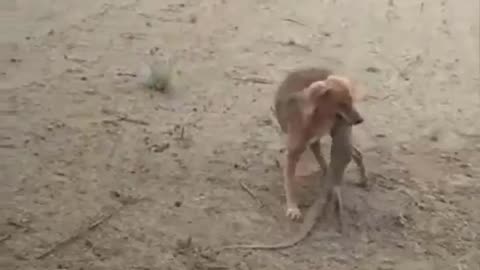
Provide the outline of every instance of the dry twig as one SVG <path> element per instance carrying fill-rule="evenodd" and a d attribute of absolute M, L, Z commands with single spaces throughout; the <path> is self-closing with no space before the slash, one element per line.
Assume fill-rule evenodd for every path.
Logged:
<path fill-rule="evenodd" d="M 128 72 L 117 72 L 117 76 L 133 77 L 137 77 L 137 74 L 136 73 Z"/>
<path fill-rule="evenodd" d="M 99 226 L 107 221 L 112 217 L 119 212 L 125 207 L 147 199 L 143 198 L 139 199 L 132 200 L 128 203 L 122 204 L 122 206 L 109 211 L 103 215 L 99 218 L 92 222 L 86 227 L 80 230 L 75 234 L 55 244 L 50 248 L 45 251 L 36 257 L 36 259 L 40 260 L 45 258 L 50 255 L 56 252 L 60 249 L 69 245 L 70 244 L 86 235 L 88 233 L 94 230 Z"/>
<path fill-rule="evenodd" d="M 260 208 L 263 208 L 265 205 L 254 193 L 244 182 L 240 181 L 239 183 L 242 189 L 248 193 L 259 205 Z"/>
<path fill-rule="evenodd" d="M 131 123 L 136 124 L 148 126 L 149 124 L 149 123 L 143 120 L 128 118 L 130 117 L 123 115 L 125 116 L 120 116 L 118 117 L 118 121 L 122 121 Z"/>
<path fill-rule="evenodd" d="M 271 80 L 265 78 L 259 77 L 250 76 L 246 77 L 238 77 L 228 73 L 226 73 L 226 76 L 231 79 L 236 81 L 249 82 L 259 84 L 272 84 L 275 83 Z"/>
<path fill-rule="evenodd" d="M 298 25 L 305 26 L 307 25 L 299 21 L 289 18 L 283 18 L 282 20 L 290 22 Z"/>
<path fill-rule="evenodd" d="M 109 120 L 103 120 L 104 123 L 112 123 L 112 124 L 116 121 L 122 121 L 131 123 L 136 124 L 148 126 L 150 124 L 149 123 L 143 120 L 135 119 L 131 118 L 124 113 L 117 111 L 104 108 L 102 108 L 102 113 L 106 114 L 107 115 L 115 116 L 116 118 L 117 119 Z"/>
<path fill-rule="evenodd" d="M 87 233 L 93 230 L 106 221 L 110 219 L 113 215 L 119 211 L 120 211 L 120 208 L 112 211 L 104 215 L 97 220 L 93 222 L 88 226 L 84 229 L 79 231 L 79 233 L 73 235 L 64 240 L 61 241 L 55 244 L 50 248 L 36 257 L 36 259 L 43 259 L 48 256 L 54 253 L 61 248 L 66 246 L 72 243 L 76 240 L 79 239 Z"/>
<path fill-rule="evenodd" d="M 11 238 L 12 235 L 11 234 L 7 234 L 5 235 L 0 237 L 0 243 L 1 243 Z"/>
<path fill-rule="evenodd" d="M 291 46 L 299 48 L 304 50 L 308 52 L 312 52 L 312 50 L 309 46 L 302 44 L 299 43 L 292 39 L 290 39 L 290 40 L 286 42 L 284 41 L 278 41 L 277 43 L 283 46 Z"/>
<path fill-rule="evenodd" d="M 14 149 L 17 147 L 13 144 L 0 144 L 0 148 L 9 149 Z"/>

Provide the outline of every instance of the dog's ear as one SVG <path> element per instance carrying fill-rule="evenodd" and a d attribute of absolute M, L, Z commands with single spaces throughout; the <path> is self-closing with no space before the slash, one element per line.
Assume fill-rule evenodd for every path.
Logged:
<path fill-rule="evenodd" d="M 332 86 L 330 87 L 335 87 L 335 85 L 341 85 L 343 89 L 344 88 L 348 89 L 350 97 L 351 97 L 353 102 L 357 102 L 363 99 L 366 95 L 366 90 L 363 85 L 356 81 L 353 81 L 348 78 L 344 76 L 336 75 L 330 75 L 326 80 L 326 84 Z"/>
<path fill-rule="evenodd" d="M 321 100 L 325 100 L 327 98 L 333 93 L 333 89 L 327 85 L 325 81 L 315 81 L 303 90 L 297 93 L 297 98 L 301 103 L 301 111 L 303 119 L 307 120 L 314 115 L 319 108 L 320 104 L 322 104 Z M 326 106 L 324 104 L 322 107 Z"/>
<path fill-rule="evenodd" d="M 334 93 L 332 86 L 327 85 L 325 81 L 315 81 L 301 91 L 290 94 L 287 101 L 288 113 L 291 121 L 297 121 L 303 119 L 304 123 L 309 122 L 311 118 L 319 108 L 319 106 L 323 108 L 323 109 L 327 109 L 327 105 L 320 101 L 325 99 Z M 324 104 L 320 106 L 320 103 Z"/>
<path fill-rule="evenodd" d="M 341 81 L 344 86 L 349 89 L 349 93 L 351 97 L 353 102 L 357 102 L 362 100 L 366 95 L 366 90 L 364 86 L 360 82 L 353 80 L 351 80 L 345 77 L 341 76 L 337 76 L 336 79 Z"/>
<path fill-rule="evenodd" d="M 331 92 L 331 89 L 327 85 L 325 81 L 316 81 L 312 83 L 308 86 L 308 87 L 304 89 L 304 91 L 308 99 L 313 102 L 319 98 L 320 97 L 324 97 L 328 96 Z"/>

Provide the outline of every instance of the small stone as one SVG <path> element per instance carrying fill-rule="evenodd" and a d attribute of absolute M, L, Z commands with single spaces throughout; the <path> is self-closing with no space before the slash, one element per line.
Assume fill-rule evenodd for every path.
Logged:
<path fill-rule="evenodd" d="M 184 239 L 177 239 L 177 240 L 176 244 L 178 249 L 182 250 L 187 249 L 192 246 L 192 240 L 191 236 L 189 236 Z"/>
<path fill-rule="evenodd" d="M 296 45 L 297 43 L 295 40 L 291 39 L 289 39 L 287 43 L 289 45 Z"/>
<path fill-rule="evenodd" d="M 155 55 L 159 50 L 159 48 L 155 46 L 156 47 L 154 47 L 149 50 L 150 55 Z"/>
<path fill-rule="evenodd" d="M 182 202 L 180 201 L 175 201 L 174 204 L 175 207 L 180 207 L 182 204 Z"/>
<path fill-rule="evenodd" d="M 396 225 L 403 228 L 406 227 L 406 226 L 408 222 L 407 218 L 402 214 L 401 214 L 397 216 L 396 215 L 395 221 L 395 225 Z"/>
<path fill-rule="evenodd" d="M 388 258 L 383 258 L 380 264 L 377 268 L 379 270 L 393 270 L 394 268 L 394 263 L 392 259 Z"/>
<path fill-rule="evenodd" d="M 93 247 L 93 243 L 89 240 L 87 238 L 84 243 L 87 248 L 92 248 Z"/>
<path fill-rule="evenodd" d="M 150 151 L 154 152 L 155 153 L 159 153 L 163 152 L 169 148 L 170 146 L 170 144 L 168 143 L 164 143 L 160 145 L 155 144 L 150 147 Z"/>
<path fill-rule="evenodd" d="M 119 199 L 121 196 L 121 194 L 117 191 L 110 191 L 110 196 L 115 199 Z"/>
<path fill-rule="evenodd" d="M 235 264 L 235 269 L 242 270 L 249 270 L 251 269 L 246 262 L 241 261 Z"/>
<path fill-rule="evenodd" d="M 471 168 L 471 164 L 467 163 L 463 163 L 459 165 L 461 167 L 459 168 L 466 169 Z"/>
<path fill-rule="evenodd" d="M 379 73 L 380 71 L 380 69 L 376 67 L 370 66 L 371 67 L 367 67 L 366 70 L 367 72 L 374 73 Z"/>
<path fill-rule="evenodd" d="M 89 95 L 93 95 L 96 94 L 96 90 L 92 88 L 89 88 L 85 90 L 84 93 Z"/>
<path fill-rule="evenodd" d="M 166 63 L 154 63 L 149 68 L 150 70 L 145 83 L 148 88 L 162 92 L 165 92 L 171 89 L 171 83 L 172 67 Z"/>
<path fill-rule="evenodd" d="M 381 265 L 377 267 L 377 270 L 392 270 L 394 269 L 393 266 L 389 265 Z"/>
<path fill-rule="evenodd" d="M 263 122 L 264 125 L 271 126 L 273 123 L 271 119 L 264 119 Z"/>
<path fill-rule="evenodd" d="M 424 204 L 426 203 L 421 202 L 417 202 L 416 204 L 417 206 L 420 210 L 424 210 L 424 212 L 427 208 L 428 207 Z"/>

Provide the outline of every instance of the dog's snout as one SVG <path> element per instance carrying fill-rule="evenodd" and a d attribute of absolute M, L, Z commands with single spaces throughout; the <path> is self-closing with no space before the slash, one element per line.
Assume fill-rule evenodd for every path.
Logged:
<path fill-rule="evenodd" d="M 360 124 L 364 122 L 364 119 L 360 117 L 361 118 L 357 118 L 354 122 L 354 125 L 356 125 Z"/>

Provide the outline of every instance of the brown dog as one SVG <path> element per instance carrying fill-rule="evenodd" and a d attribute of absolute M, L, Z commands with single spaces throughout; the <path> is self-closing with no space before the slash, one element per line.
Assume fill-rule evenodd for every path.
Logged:
<path fill-rule="evenodd" d="M 343 227 L 342 218 L 342 201 L 340 193 L 345 168 L 352 159 L 359 168 L 362 180 L 361 185 L 366 186 L 368 181 L 361 152 L 352 145 L 352 126 L 362 123 L 363 119 L 354 106 L 354 101 L 360 97 L 356 89 L 348 79 L 334 74 L 326 69 L 311 68 L 298 70 L 290 73 L 280 86 L 275 97 L 275 115 L 281 128 L 287 135 L 287 143 L 286 164 L 284 180 L 287 203 L 287 216 L 293 219 L 301 217 L 296 196 L 294 192 L 294 180 L 296 165 L 302 153 L 309 147 L 326 176 L 326 202 L 321 212 L 322 202 L 318 197 L 308 211 L 299 232 L 291 238 L 276 244 L 251 244 L 226 246 L 221 249 L 234 249 L 238 248 L 251 249 L 279 249 L 293 246 L 305 238 L 313 228 L 319 215 L 324 212 L 329 203 L 336 199 L 341 231 Z M 320 138 L 328 133 L 332 138 L 332 144 L 328 169 L 320 148 Z"/>
<path fill-rule="evenodd" d="M 274 105 L 276 118 L 283 132 L 287 134 L 286 166 L 284 172 L 284 187 L 286 194 L 287 216 L 292 219 L 299 219 L 301 215 L 295 193 L 295 185 L 294 181 L 296 166 L 302 153 L 309 147 L 325 174 L 327 166 L 320 149 L 320 138 L 330 133 L 338 115 L 350 125 L 356 125 L 362 123 L 363 119 L 354 106 L 354 101 L 357 97 L 356 91 L 349 79 L 341 76 L 333 75 L 330 70 L 313 68 L 299 70 L 290 73 L 280 86 L 276 94 Z M 361 162 L 357 157 L 354 152 L 354 159 L 356 163 Z"/>

